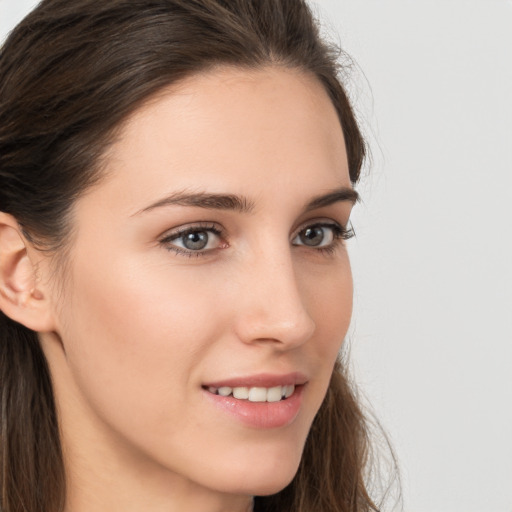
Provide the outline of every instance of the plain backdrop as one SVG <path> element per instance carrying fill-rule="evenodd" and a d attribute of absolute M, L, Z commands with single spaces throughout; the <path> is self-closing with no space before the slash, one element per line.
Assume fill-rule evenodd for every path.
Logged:
<path fill-rule="evenodd" d="M 349 338 L 353 372 L 361 390 L 391 438 L 402 471 L 405 512 L 512 512 L 512 1 L 501 0 L 316 0 L 315 7 L 326 25 L 326 33 L 353 57 L 349 88 L 373 154 L 372 166 L 359 188 L 363 198 L 352 219 L 358 236 L 350 245 L 356 287 L 354 317 Z M 28 0 L 0 0 L 0 40 L 36 2 Z"/>

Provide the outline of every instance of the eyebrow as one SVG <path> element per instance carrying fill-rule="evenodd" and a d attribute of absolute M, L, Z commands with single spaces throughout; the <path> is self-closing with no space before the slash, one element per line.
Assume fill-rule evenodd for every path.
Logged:
<path fill-rule="evenodd" d="M 182 206 L 186 206 L 217 210 L 229 210 L 241 213 L 251 213 L 255 207 L 255 203 L 245 197 L 232 194 L 214 194 L 202 192 L 194 193 L 178 192 L 161 199 L 136 213 L 136 215 L 153 210 L 157 208 L 175 205 Z M 307 203 L 304 211 L 309 211 L 328 206 L 337 202 L 348 201 L 354 204 L 359 201 L 360 197 L 356 191 L 349 187 L 343 187 L 316 197 Z"/>
<path fill-rule="evenodd" d="M 255 204 L 247 199 L 247 198 L 232 194 L 214 194 L 202 192 L 194 193 L 178 192 L 161 199 L 136 213 L 138 214 L 150 211 L 162 207 L 174 205 L 196 207 L 207 209 L 222 210 L 231 210 L 243 213 L 250 213 L 254 208 Z"/>
<path fill-rule="evenodd" d="M 305 210 L 309 211 L 317 209 L 331 205 L 338 202 L 342 202 L 346 201 L 354 204 L 360 201 L 360 195 L 353 189 L 349 187 L 342 187 L 331 192 L 323 195 L 318 196 L 312 199 L 306 206 Z"/>

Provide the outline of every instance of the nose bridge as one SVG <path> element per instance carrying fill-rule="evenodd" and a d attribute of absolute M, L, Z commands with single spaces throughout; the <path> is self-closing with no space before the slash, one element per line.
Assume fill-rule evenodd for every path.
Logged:
<path fill-rule="evenodd" d="M 278 248 L 258 250 L 251 259 L 250 266 L 247 274 L 248 280 L 243 282 L 246 288 L 244 295 L 243 308 L 240 312 L 238 328 L 240 337 L 246 342 L 272 341 L 287 347 L 293 347 L 301 344 L 311 337 L 315 329 L 315 324 L 308 312 L 304 294 L 300 289 L 289 245 Z"/>

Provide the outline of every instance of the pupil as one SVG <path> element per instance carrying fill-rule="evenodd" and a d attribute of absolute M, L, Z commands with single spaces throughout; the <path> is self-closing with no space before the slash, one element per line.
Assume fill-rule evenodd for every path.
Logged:
<path fill-rule="evenodd" d="M 316 226 L 318 227 L 311 227 L 306 229 L 300 236 L 301 240 L 304 245 L 312 246 L 316 246 L 322 243 L 324 236 L 323 228 Z"/>
<path fill-rule="evenodd" d="M 194 232 L 188 234 L 183 237 L 183 241 L 184 245 L 187 249 L 194 250 L 200 250 L 205 248 L 208 242 L 208 234 L 205 232 Z"/>

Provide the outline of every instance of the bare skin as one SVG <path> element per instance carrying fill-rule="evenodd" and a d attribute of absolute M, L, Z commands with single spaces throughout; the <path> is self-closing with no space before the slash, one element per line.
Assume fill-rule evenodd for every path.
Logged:
<path fill-rule="evenodd" d="M 52 373 L 60 418 L 68 485 L 67 512 L 140 512 L 247 512 L 253 495 L 275 494 L 289 483 L 297 470 L 306 436 L 327 389 L 334 363 L 349 324 L 352 307 L 352 278 L 343 233 L 353 205 L 345 146 L 336 111 L 317 79 L 295 70 L 272 68 L 251 71 L 222 68 L 189 79 L 151 99 L 128 120 L 106 158 L 106 177 L 75 203 L 75 231 L 65 277 L 57 287 L 51 280 L 50 263 L 24 240 L 15 220 L 0 213 L 0 245 L 10 248 L 2 264 L 2 309 L 39 333 Z M 282 426 L 252 425 L 218 407 L 207 384 L 228 380 L 243 381 L 262 375 L 277 378 L 292 375 L 302 382 L 298 412 Z"/>

